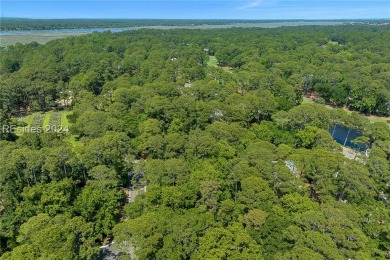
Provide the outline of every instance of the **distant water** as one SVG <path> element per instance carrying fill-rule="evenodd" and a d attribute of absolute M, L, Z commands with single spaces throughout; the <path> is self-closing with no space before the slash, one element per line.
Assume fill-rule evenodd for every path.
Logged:
<path fill-rule="evenodd" d="M 212 29 L 235 28 L 274 28 L 284 26 L 290 26 L 313 25 L 335 25 L 344 24 L 344 22 L 334 21 L 293 21 L 295 22 L 288 21 L 284 22 L 275 22 L 253 23 L 238 23 L 219 25 L 199 25 L 177 26 L 145 26 L 135 27 L 113 28 L 90 28 L 68 29 L 47 30 L 13 31 L 0 31 L 0 35 L 21 35 L 38 34 L 42 35 L 51 34 L 83 34 L 95 32 L 105 32 L 103 31 L 119 32 L 127 30 L 135 30 L 148 28 L 151 29 Z"/>

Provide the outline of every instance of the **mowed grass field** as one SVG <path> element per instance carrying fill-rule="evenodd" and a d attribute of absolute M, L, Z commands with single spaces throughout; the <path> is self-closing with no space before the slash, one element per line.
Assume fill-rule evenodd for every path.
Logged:
<path fill-rule="evenodd" d="M 218 66 L 218 61 L 216 57 L 214 56 L 209 56 L 208 66 Z"/>
<path fill-rule="evenodd" d="M 227 72 L 229 73 L 233 73 L 231 69 L 230 71 L 230 68 L 225 66 L 223 67 L 222 67 L 218 65 L 218 61 L 216 57 L 214 56 L 209 56 L 209 60 L 207 65 L 210 66 L 221 68 Z"/>

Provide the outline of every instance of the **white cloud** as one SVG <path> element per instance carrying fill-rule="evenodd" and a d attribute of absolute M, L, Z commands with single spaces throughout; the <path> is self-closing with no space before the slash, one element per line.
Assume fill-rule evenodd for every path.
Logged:
<path fill-rule="evenodd" d="M 243 6 L 238 7 L 237 9 L 246 9 L 258 6 L 264 1 L 262 0 L 256 0 L 254 1 L 253 1 Z"/>

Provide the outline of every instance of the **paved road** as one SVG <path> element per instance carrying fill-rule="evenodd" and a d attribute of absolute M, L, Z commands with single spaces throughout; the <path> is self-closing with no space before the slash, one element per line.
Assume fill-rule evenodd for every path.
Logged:
<path fill-rule="evenodd" d="M 100 256 L 99 254 L 98 260 L 116 260 L 121 253 L 117 248 L 116 248 L 114 240 L 113 242 L 105 246 L 102 246 L 101 249 Z M 139 189 L 133 190 L 134 189 L 129 189 L 128 196 L 128 203 L 130 203 L 134 202 L 136 197 L 142 192 L 146 192 L 146 186 Z M 134 252 L 134 246 L 130 243 L 128 250 L 128 251 L 130 255 L 130 259 L 136 259 Z"/>
<path fill-rule="evenodd" d="M 98 259 L 99 260 L 116 260 L 119 255 L 119 251 L 114 248 L 114 242 L 113 242 L 108 245 L 100 247 L 101 251 L 99 256 Z"/>
<path fill-rule="evenodd" d="M 101 247 L 101 252 L 97 260 L 116 260 L 122 253 L 116 248 L 115 243 L 116 242 L 113 242 L 109 244 Z M 134 246 L 131 244 L 129 244 L 129 246 L 127 250 L 125 251 L 128 251 L 130 256 L 130 259 L 136 259 L 134 252 Z"/>
<path fill-rule="evenodd" d="M 129 189 L 128 198 L 128 203 L 130 203 L 134 202 L 136 197 L 138 196 L 140 192 L 146 192 L 146 187 L 146 186 L 139 189 L 135 190 L 131 189 Z"/>

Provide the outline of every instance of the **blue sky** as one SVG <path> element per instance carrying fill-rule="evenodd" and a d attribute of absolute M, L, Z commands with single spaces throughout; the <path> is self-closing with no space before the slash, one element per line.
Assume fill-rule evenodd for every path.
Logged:
<path fill-rule="evenodd" d="M 94 0 L 80 1 L 71 0 L 63 1 L 56 0 L 38 1 L 0 0 L 1 17 L 49 18 L 154 18 L 177 19 L 360 19 L 390 18 L 390 0 L 369 1 L 363 0 L 352 1 L 322 0 L 305 0 L 301 1 L 287 0 L 189 0 L 143 0 L 125 0 L 117 1 L 113 0 L 99 1 Z"/>

